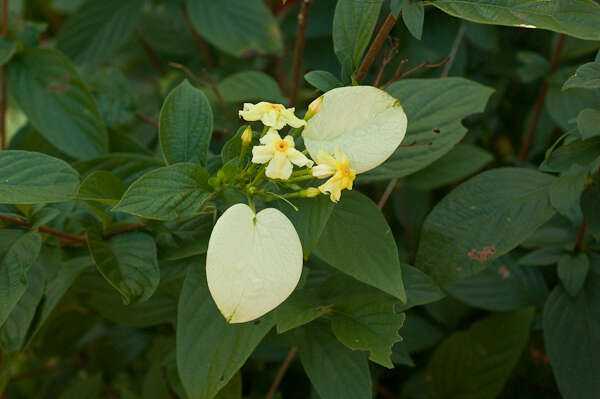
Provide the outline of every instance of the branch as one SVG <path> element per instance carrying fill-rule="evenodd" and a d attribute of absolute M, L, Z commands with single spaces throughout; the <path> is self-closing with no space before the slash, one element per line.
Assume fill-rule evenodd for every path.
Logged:
<path fill-rule="evenodd" d="M 379 88 L 384 89 L 386 88 L 396 81 L 406 77 L 418 71 L 423 69 L 427 69 L 436 68 L 448 63 L 452 59 L 449 55 L 445 59 L 438 63 L 430 64 L 427 60 L 418 65 L 403 73 L 402 72 L 403 65 L 409 60 L 406 59 L 402 60 L 399 65 L 392 79 Z"/>
<path fill-rule="evenodd" d="M 294 60 L 291 81 L 291 86 L 289 94 L 290 104 L 291 108 L 295 105 L 299 82 L 299 77 L 303 54 L 305 41 L 305 34 L 310 10 L 313 0 L 303 0 L 301 8 L 298 17 L 298 21 L 296 33 L 296 39 L 294 53 Z"/>
<path fill-rule="evenodd" d="M 548 83 L 544 82 L 539 90 L 533 113 L 519 155 L 519 161 L 524 163 L 527 158 L 537 127 L 543 109 L 548 88 Z M 551 60 L 550 71 L 551 72 L 555 71 L 558 65 L 558 60 L 564 44 L 565 36 L 564 34 L 560 34 L 557 39 L 553 52 Z"/>
<path fill-rule="evenodd" d="M 441 77 L 447 77 L 454 62 L 456 54 L 458 50 L 465 33 L 465 27 L 464 23 L 462 23 L 453 42 L 449 56 L 448 56 L 450 60 L 448 64 L 444 68 Z"/>
<path fill-rule="evenodd" d="M 7 97 L 7 84 L 6 71 L 7 65 L 2 65 L 0 73 L 1 77 L 0 78 L 0 97 L 0 149 L 3 150 L 6 148 L 6 119 Z M 2 36 L 6 37 L 8 33 L 8 0 L 2 0 Z"/>
<path fill-rule="evenodd" d="M 378 87 L 380 84 L 383 77 L 383 73 L 389 64 L 394 58 L 397 54 L 399 50 L 398 49 L 398 45 L 399 45 L 397 40 L 390 40 L 391 45 L 390 49 L 384 57 L 381 65 L 378 72 L 375 80 L 372 86 Z M 408 60 L 407 59 L 399 61 L 401 66 Z"/>
<path fill-rule="evenodd" d="M 579 228 L 575 246 L 578 251 L 582 251 L 584 246 L 584 240 L 587 226 L 584 218 L 581 222 L 581 223 Z"/>
<path fill-rule="evenodd" d="M 87 235 L 75 235 L 45 226 L 39 226 L 37 231 L 55 236 L 60 238 L 67 242 L 74 242 L 83 244 L 87 243 Z M 130 232 L 143 228 L 144 225 L 140 223 L 131 224 L 115 230 L 104 233 L 104 238 L 107 239 L 119 234 Z M 31 229 L 32 225 L 28 222 L 24 220 L 3 215 L 0 214 L 0 220 L 12 224 L 21 226 L 26 228 Z"/>
<path fill-rule="evenodd" d="M 390 13 L 381 27 L 366 54 L 355 76 L 356 82 L 360 83 L 367 73 L 381 49 L 385 41 L 393 27 L 397 19 Z"/>
<path fill-rule="evenodd" d="M 268 392 L 265 397 L 265 399 L 272 399 L 276 392 L 279 385 L 297 353 L 298 348 L 294 346 L 290 349 L 275 378 Z"/>
<path fill-rule="evenodd" d="M 209 48 L 206 44 L 202 38 L 194 28 L 186 8 L 185 3 L 181 3 L 181 11 L 187 26 L 190 30 L 194 39 L 196 45 L 200 51 L 205 62 L 208 68 L 212 68 L 215 66 L 215 62 L 210 52 Z"/>
<path fill-rule="evenodd" d="M 150 125 L 155 126 L 153 127 L 158 128 L 159 125 L 157 121 L 153 118 L 142 113 L 138 111 L 136 111 L 135 114 L 136 117 L 141 120 L 145 122 Z"/>

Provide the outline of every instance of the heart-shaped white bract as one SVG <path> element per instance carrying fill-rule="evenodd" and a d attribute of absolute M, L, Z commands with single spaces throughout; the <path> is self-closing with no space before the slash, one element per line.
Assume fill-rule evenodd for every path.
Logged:
<path fill-rule="evenodd" d="M 300 278 L 302 270 L 302 248 L 297 232 L 288 218 L 279 210 L 272 208 L 265 209 L 255 214 L 246 204 L 236 204 L 225 211 L 216 223 L 211 235 L 207 252 L 206 271 L 209 290 L 218 308 L 229 323 L 241 323 L 256 319 L 270 311 L 283 302 L 294 290 Z"/>
<path fill-rule="evenodd" d="M 334 89 L 324 94 L 322 104 L 318 113 L 309 120 L 303 134 L 304 142 L 312 158 L 322 149 L 331 155 L 337 149 L 346 154 L 350 161 L 350 167 L 358 174 L 372 169 L 384 162 L 394 152 L 405 136 L 407 125 L 407 117 L 399 101 L 384 91 L 370 86 L 351 86 Z"/>

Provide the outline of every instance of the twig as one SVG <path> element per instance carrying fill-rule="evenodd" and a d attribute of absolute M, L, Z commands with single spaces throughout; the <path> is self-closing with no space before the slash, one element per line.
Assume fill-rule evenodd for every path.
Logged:
<path fill-rule="evenodd" d="M 385 41 L 393 27 L 397 19 L 390 13 L 384 22 L 367 52 L 355 76 L 355 80 L 359 83 L 361 82 L 370 68 L 381 49 Z"/>
<path fill-rule="evenodd" d="M 587 226 L 584 218 L 581 222 L 578 232 L 577 238 L 576 241 L 576 249 L 580 251 L 582 251 L 584 246 L 584 240 Z"/>
<path fill-rule="evenodd" d="M 418 65 L 403 73 L 402 72 L 402 68 L 404 63 L 408 61 L 407 59 L 401 61 L 393 77 L 386 83 L 380 89 L 385 89 L 386 88 L 396 81 L 406 77 L 420 70 L 425 69 L 436 68 L 446 64 L 452 59 L 448 56 L 439 63 L 431 64 L 427 61 L 425 61 Z"/>
<path fill-rule="evenodd" d="M 441 77 L 447 77 L 455 60 L 456 55 L 458 51 L 460 44 L 464 36 L 465 32 L 465 26 L 463 22 L 460 27 L 453 43 L 451 49 L 449 56 L 450 60 L 445 66 L 442 72 Z"/>
<path fill-rule="evenodd" d="M 399 180 L 398 178 L 393 178 L 389 183 L 386 188 L 384 192 L 377 205 L 380 210 L 384 207 L 391 194 L 398 184 Z"/>
<path fill-rule="evenodd" d="M 279 385 L 297 353 L 298 348 L 294 346 L 290 349 L 275 378 L 268 392 L 265 397 L 265 399 L 272 399 L 276 392 Z"/>
<path fill-rule="evenodd" d="M 540 88 L 538 94 L 533 113 L 519 155 L 519 161 L 524 163 L 527 158 L 537 127 L 543 109 L 548 88 L 548 83 L 545 81 Z M 564 44 L 565 36 L 564 34 L 560 34 L 557 39 L 553 52 L 551 60 L 550 69 L 551 72 L 555 71 L 558 65 L 558 60 Z"/>
<path fill-rule="evenodd" d="M 377 87 L 379 86 L 385 70 L 389 64 L 394 58 L 398 52 L 398 41 L 390 39 L 391 45 L 390 49 L 384 57 L 381 64 L 375 80 L 373 86 Z M 408 60 L 401 60 L 400 65 L 404 64 Z"/>
<path fill-rule="evenodd" d="M 383 397 L 386 399 L 397 399 L 397 397 L 391 392 L 381 385 L 378 385 L 377 388 L 377 393 L 378 393 Z"/>
<path fill-rule="evenodd" d="M 6 70 L 7 66 L 3 65 L 1 68 L 1 78 L 0 86 L 1 84 L 0 93 L 1 97 L 0 102 L 0 149 L 3 150 L 6 148 L 6 119 L 7 97 L 7 83 Z M 8 0 L 2 0 L 2 36 L 6 37 L 8 33 Z"/>
<path fill-rule="evenodd" d="M 185 21 L 193 36 L 196 45 L 200 51 L 205 62 L 208 68 L 212 68 L 215 66 L 215 62 L 210 52 L 209 48 L 202 38 L 195 29 L 192 24 L 188 13 L 186 7 L 185 3 L 181 3 L 181 11 Z"/>
<path fill-rule="evenodd" d="M 310 10 L 313 0 L 303 0 L 298 17 L 294 55 L 294 60 L 291 81 L 291 85 L 289 93 L 290 105 L 292 108 L 295 104 L 298 90 L 300 70 L 302 62 L 305 40 L 305 34 Z"/>
<path fill-rule="evenodd" d="M 75 242 L 84 244 L 87 243 L 87 235 L 75 235 L 45 226 L 41 226 L 36 229 L 40 232 L 56 236 L 68 242 Z M 145 226 L 140 223 L 131 224 L 115 230 L 104 233 L 104 238 L 107 239 L 116 235 L 137 230 L 142 228 Z M 24 220 L 3 215 L 0 215 L 0 220 L 12 224 L 21 226 L 27 228 L 32 228 L 31 224 Z"/>
<path fill-rule="evenodd" d="M 159 125 L 157 121 L 153 118 L 142 113 L 138 111 L 136 111 L 135 114 L 136 117 L 141 120 L 145 122 L 150 125 L 155 126 L 153 127 L 158 128 Z"/>

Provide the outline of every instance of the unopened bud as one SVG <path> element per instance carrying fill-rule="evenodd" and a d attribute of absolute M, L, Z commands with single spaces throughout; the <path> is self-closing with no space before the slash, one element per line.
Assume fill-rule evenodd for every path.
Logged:
<path fill-rule="evenodd" d="M 308 120 L 318 113 L 322 105 L 323 101 L 323 96 L 321 96 L 311 102 L 308 107 L 308 110 L 304 118 L 306 120 Z"/>
<path fill-rule="evenodd" d="M 310 187 L 302 191 L 302 197 L 311 198 L 315 197 L 321 194 L 320 190 L 319 189 L 314 187 Z"/>
<path fill-rule="evenodd" d="M 328 177 L 334 174 L 334 169 L 328 165 L 326 164 L 319 164 L 321 165 L 314 166 L 312 169 L 312 176 L 317 177 L 315 178 L 323 179 Z"/>
<path fill-rule="evenodd" d="M 251 142 L 253 137 L 253 133 L 251 128 L 249 125 L 244 131 L 241 136 L 242 143 L 246 144 L 246 145 L 250 143 Z"/>

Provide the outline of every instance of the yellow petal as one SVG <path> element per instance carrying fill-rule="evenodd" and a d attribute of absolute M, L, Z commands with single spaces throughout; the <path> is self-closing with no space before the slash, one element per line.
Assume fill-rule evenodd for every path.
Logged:
<path fill-rule="evenodd" d="M 291 162 L 297 166 L 302 167 L 306 166 L 308 167 L 312 167 L 313 165 L 313 161 L 309 160 L 306 156 L 299 151 L 293 148 L 288 148 L 288 149 L 285 153 L 287 157 Z"/>
<path fill-rule="evenodd" d="M 279 179 L 286 180 L 290 177 L 292 173 L 293 167 L 291 163 L 283 152 L 275 151 L 273 158 L 269 163 L 264 174 L 268 177 L 272 179 Z"/>
<path fill-rule="evenodd" d="M 252 156 L 253 154 L 252 163 L 263 164 L 270 161 L 273 158 L 274 150 L 268 146 L 254 146 L 252 149 Z"/>
<path fill-rule="evenodd" d="M 230 323 L 241 323 L 259 318 L 279 305 L 290 295 L 298 283 L 302 269 L 302 250 L 300 241 L 292 224 L 279 210 L 268 208 L 256 214 L 245 204 L 236 204 L 228 209 L 218 220 L 210 236 L 206 262 L 206 271 L 209 290 L 219 310 Z"/>

